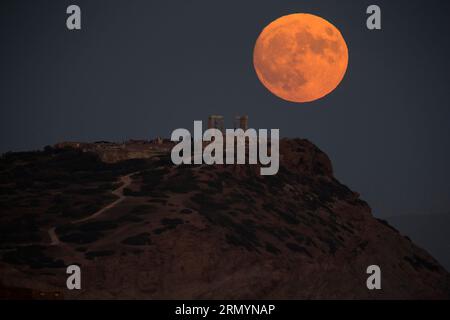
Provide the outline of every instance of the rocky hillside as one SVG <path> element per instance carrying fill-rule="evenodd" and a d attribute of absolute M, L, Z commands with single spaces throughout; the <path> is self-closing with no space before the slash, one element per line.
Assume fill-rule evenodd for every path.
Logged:
<path fill-rule="evenodd" d="M 132 162 L 105 164 L 86 154 L 62 150 L 20 155 L 7 155 L 0 161 L 1 193 L 0 277 L 5 293 L 12 287 L 62 293 L 67 298 L 110 298 L 297 299 L 417 299 L 450 298 L 450 275 L 427 253 L 386 223 L 373 217 L 369 206 L 355 193 L 335 179 L 330 161 L 326 155 L 306 139 L 284 139 L 280 145 L 280 170 L 276 176 L 260 176 L 258 167 L 246 165 L 208 166 L 173 166 L 168 156 Z M 83 277 L 82 291 L 68 291 L 65 287 L 65 266 L 75 263 L 81 265 Z M 366 286 L 366 268 L 373 264 L 380 265 L 382 273 L 382 290 L 369 291 Z M 122 188 L 124 193 L 112 192 L 118 188 L 125 175 L 130 175 L 131 182 Z M 99 211 L 114 201 L 114 205 Z"/>

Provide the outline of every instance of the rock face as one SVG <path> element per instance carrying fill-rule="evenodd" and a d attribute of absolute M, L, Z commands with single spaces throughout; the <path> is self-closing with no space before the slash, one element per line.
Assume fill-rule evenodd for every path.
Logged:
<path fill-rule="evenodd" d="M 335 179 L 329 158 L 309 141 L 298 139 L 285 139 L 280 142 L 280 170 L 276 176 L 259 176 L 259 167 L 246 165 L 196 166 L 173 166 L 168 158 L 161 157 L 147 163 L 139 172 L 132 176 L 133 182 L 125 191 L 126 199 L 92 221 L 78 224 L 58 220 L 56 231 L 61 241 L 60 247 L 40 244 L 45 255 L 68 264 L 80 263 L 85 278 L 82 291 L 74 292 L 65 291 L 65 269 L 52 268 L 31 269 L 25 264 L 13 264 L 10 252 L 3 261 L 0 281 L 9 286 L 63 292 L 66 298 L 245 299 L 450 299 L 450 275 L 437 261 L 385 222 L 374 218 L 368 205 L 355 193 Z M 371 265 L 378 265 L 381 269 L 381 290 L 368 290 L 366 268 Z"/>

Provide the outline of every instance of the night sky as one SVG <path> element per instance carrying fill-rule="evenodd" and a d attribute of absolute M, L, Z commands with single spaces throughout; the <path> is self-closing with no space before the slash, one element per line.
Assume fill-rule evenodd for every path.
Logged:
<path fill-rule="evenodd" d="M 450 212 L 449 87 L 450 25 L 448 21 L 450 2 L 440 1 L 270 0 L 201 0 L 189 1 L 107 0 L 85 1 L 2 0 L 0 7 L 1 82 L 0 107 L 0 152 L 38 149 L 65 140 L 79 141 L 149 139 L 158 135 L 169 137 L 174 129 L 184 127 L 192 130 L 193 120 L 206 120 L 209 114 L 223 114 L 226 118 L 226 125 L 232 128 L 232 117 L 237 114 L 248 114 L 251 128 L 279 128 L 282 136 L 307 138 L 328 154 L 332 160 L 337 178 L 357 192 L 372 206 L 375 216 L 442 213 Z M 260 32 L 270 22 L 283 15 L 298 12 L 312 13 L 325 18 L 340 29 L 349 47 L 349 67 L 343 81 L 336 91 L 321 100 L 306 104 L 290 103 L 275 97 L 260 84 L 252 65 L 253 46 Z M 82 30 L 73 32 L 66 29 L 66 7 L 71 4 L 80 5 L 82 12 Z M 382 9 L 382 31 L 369 31 L 366 27 L 366 7 L 377 3 Z"/>

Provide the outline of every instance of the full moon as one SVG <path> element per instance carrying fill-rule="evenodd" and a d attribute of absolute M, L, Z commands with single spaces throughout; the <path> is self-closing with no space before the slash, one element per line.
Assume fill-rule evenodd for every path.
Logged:
<path fill-rule="evenodd" d="M 337 88 L 344 76 L 348 65 L 348 49 L 345 41 L 339 30 L 327 20 L 311 14 L 291 14 L 278 18 L 263 29 L 256 42 L 253 56 L 254 66 L 258 77 L 264 86 L 275 95 L 287 101 L 303 103 L 313 101 L 322 98 Z"/>

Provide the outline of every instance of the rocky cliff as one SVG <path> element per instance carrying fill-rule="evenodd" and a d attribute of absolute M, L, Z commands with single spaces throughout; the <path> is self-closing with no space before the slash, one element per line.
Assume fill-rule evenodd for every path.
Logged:
<path fill-rule="evenodd" d="M 280 170 L 276 176 L 260 176 L 258 167 L 246 165 L 188 166 L 173 166 L 168 157 L 158 157 L 130 166 L 100 168 L 110 173 L 112 180 L 133 172 L 130 185 L 123 189 L 124 200 L 91 219 L 78 223 L 62 209 L 52 217 L 48 211 L 49 203 L 41 204 L 42 216 L 38 219 L 35 243 L 21 246 L 10 239 L 2 244 L 1 280 L 5 285 L 61 292 L 68 298 L 121 298 L 288 299 L 432 299 L 450 298 L 450 276 L 435 259 L 385 222 L 372 217 L 369 205 L 334 177 L 331 163 L 327 155 L 305 139 L 285 139 L 280 142 Z M 84 280 L 83 290 L 76 292 L 65 290 L 65 264 L 81 264 Z M 366 285 L 368 265 L 380 265 L 382 290 L 368 290 Z M 51 246 L 45 230 L 54 227 L 61 243 Z M 36 263 L 36 259 L 43 259 L 49 263 Z M 96 181 L 89 181 L 90 186 L 96 185 Z"/>

